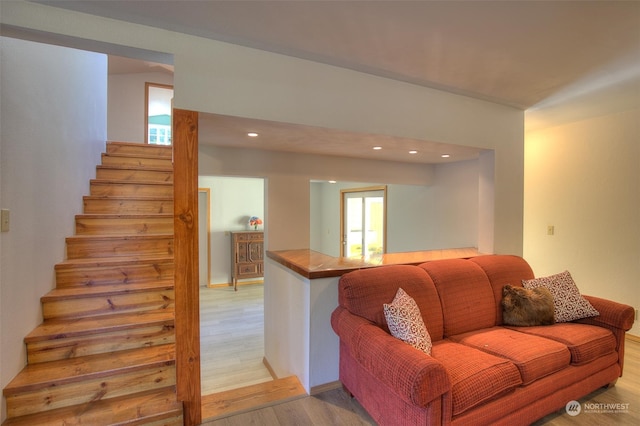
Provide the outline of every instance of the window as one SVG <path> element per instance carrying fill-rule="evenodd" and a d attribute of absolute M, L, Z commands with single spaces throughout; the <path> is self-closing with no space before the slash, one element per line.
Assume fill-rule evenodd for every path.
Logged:
<path fill-rule="evenodd" d="M 146 93 L 145 114 L 146 143 L 152 144 L 171 145 L 171 120 L 173 92 L 173 86 L 150 83 L 146 83 L 145 86 Z"/>

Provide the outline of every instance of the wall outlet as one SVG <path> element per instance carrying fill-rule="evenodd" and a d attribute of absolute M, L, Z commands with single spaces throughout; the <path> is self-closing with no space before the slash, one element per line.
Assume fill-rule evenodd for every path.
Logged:
<path fill-rule="evenodd" d="M 553 236 L 555 232 L 555 228 L 554 225 L 548 225 L 547 228 L 547 235 L 552 236 Z"/>

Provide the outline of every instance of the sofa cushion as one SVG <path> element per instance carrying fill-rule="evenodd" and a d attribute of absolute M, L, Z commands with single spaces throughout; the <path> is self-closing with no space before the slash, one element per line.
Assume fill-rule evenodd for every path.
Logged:
<path fill-rule="evenodd" d="M 424 270 L 415 266 L 403 265 L 390 265 L 353 271 L 343 275 L 339 281 L 339 305 L 344 307 L 352 313 L 368 320 L 388 331 L 387 325 L 383 310 L 383 304 L 393 300 L 398 288 L 402 287 L 415 301 L 420 309 L 424 323 L 433 342 L 442 339 L 443 333 L 443 321 L 439 298 L 432 281 Z"/>
<path fill-rule="evenodd" d="M 558 323 L 552 326 L 517 327 L 517 331 L 553 340 L 561 343 L 567 346 L 571 354 L 571 363 L 575 365 L 579 365 L 587 363 L 601 356 L 614 352 L 616 349 L 616 340 L 612 332 L 606 328 L 584 324 L 570 323 Z"/>
<path fill-rule="evenodd" d="M 461 344 L 472 347 L 496 356 L 510 360 L 519 370 L 523 384 L 528 384 L 542 377 L 549 375 L 570 365 L 571 357 L 569 350 L 565 345 L 556 341 L 529 334 L 523 333 L 507 328 L 499 326 L 488 329 L 480 330 L 450 337 L 450 339 Z"/>
<path fill-rule="evenodd" d="M 454 416 L 482 403 L 514 389 L 522 383 L 518 370 L 514 364 L 509 361 L 461 344 L 455 343 L 445 339 L 433 344 L 432 357 L 441 362 L 448 373 L 451 382 L 452 396 L 452 412 Z"/>
<path fill-rule="evenodd" d="M 521 257 L 513 255 L 486 255 L 482 256 L 474 257 L 468 261 L 478 264 L 483 270 L 487 276 L 492 287 L 496 304 L 496 314 L 497 318 L 496 325 L 502 324 L 502 309 L 500 303 L 502 296 L 502 290 L 505 285 L 509 284 L 513 286 L 522 286 L 522 280 L 533 279 L 534 274 L 529 264 Z"/>
<path fill-rule="evenodd" d="M 422 318 L 421 313 L 414 299 L 410 296 L 400 287 L 391 303 L 383 305 L 384 314 L 389 328 L 392 335 L 397 338 L 430 355 L 432 346 L 431 340 Z"/>
<path fill-rule="evenodd" d="M 597 316 L 599 315 L 598 311 L 582 296 L 568 271 L 564 272 L 546 277 L 544 277 L 528 280 L 523 280 L 522 284 L 525 288 L 532 289 L 542 286 L 547 287 L 554 296 L 555 314 L 555 322 L 566 322 L 578 319 Z"/>
<path fill-rule="evenodd" d="M 496 309 L 493 291 L 486 275 L 477 264 L 461 259 L 451 259 L 424 263 L 419 266 L 428 272 L 439 294 L 444 320 L 444 333 L 445 337 L 494 326 L 496 319 Z"/>

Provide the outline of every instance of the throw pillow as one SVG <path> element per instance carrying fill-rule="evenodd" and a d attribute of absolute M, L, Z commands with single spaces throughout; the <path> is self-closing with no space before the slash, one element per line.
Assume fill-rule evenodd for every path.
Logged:
<path fill-rule="evenodd" d="M 383 304 L 384 313 L 388 326 L 392 335 L 397 338 L 430 355 L 432 347 L 431 339 L 423 320 L 418 306 L 414 299 L 410 296 L 401 288 L 399 288 L 391 304 Z"/>
<path fill-rule="evenodd" d="M 523 287 L 531 289 L 543 286 L 549 289 L 554 298 L 555 318 L 555 322 L 567 322 L 583 318 L 598 316 L 599 312 L 581 295 L 568 270 L 561 273 L 545 277 L 522 281 Z"/>
<path fill-rule="evenodd" d="M 549 325 L 554 324 L 554 300 L 552 295 L 546 287 L 540 287 L 533 289 L 527 289 L 520 287 L 513 287 L 510 285 L 503 286 L 503 297 L 502 301 L 503 311 L 503 321 L 504 325 L 521 326 Z"/>

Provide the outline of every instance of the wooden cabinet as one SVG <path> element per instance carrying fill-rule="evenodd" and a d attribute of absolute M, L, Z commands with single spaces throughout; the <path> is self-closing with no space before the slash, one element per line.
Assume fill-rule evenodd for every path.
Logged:
<path fill-rule="evenodd" d="M 232 282 L 235 290 L 237 291 L 237 283 L 238 279 L 253 278 L 263 277 L 264 273 L 264 235 L 263 231 L 235 231 L 230 233 L 231 237 L 231 270 Z"/>

